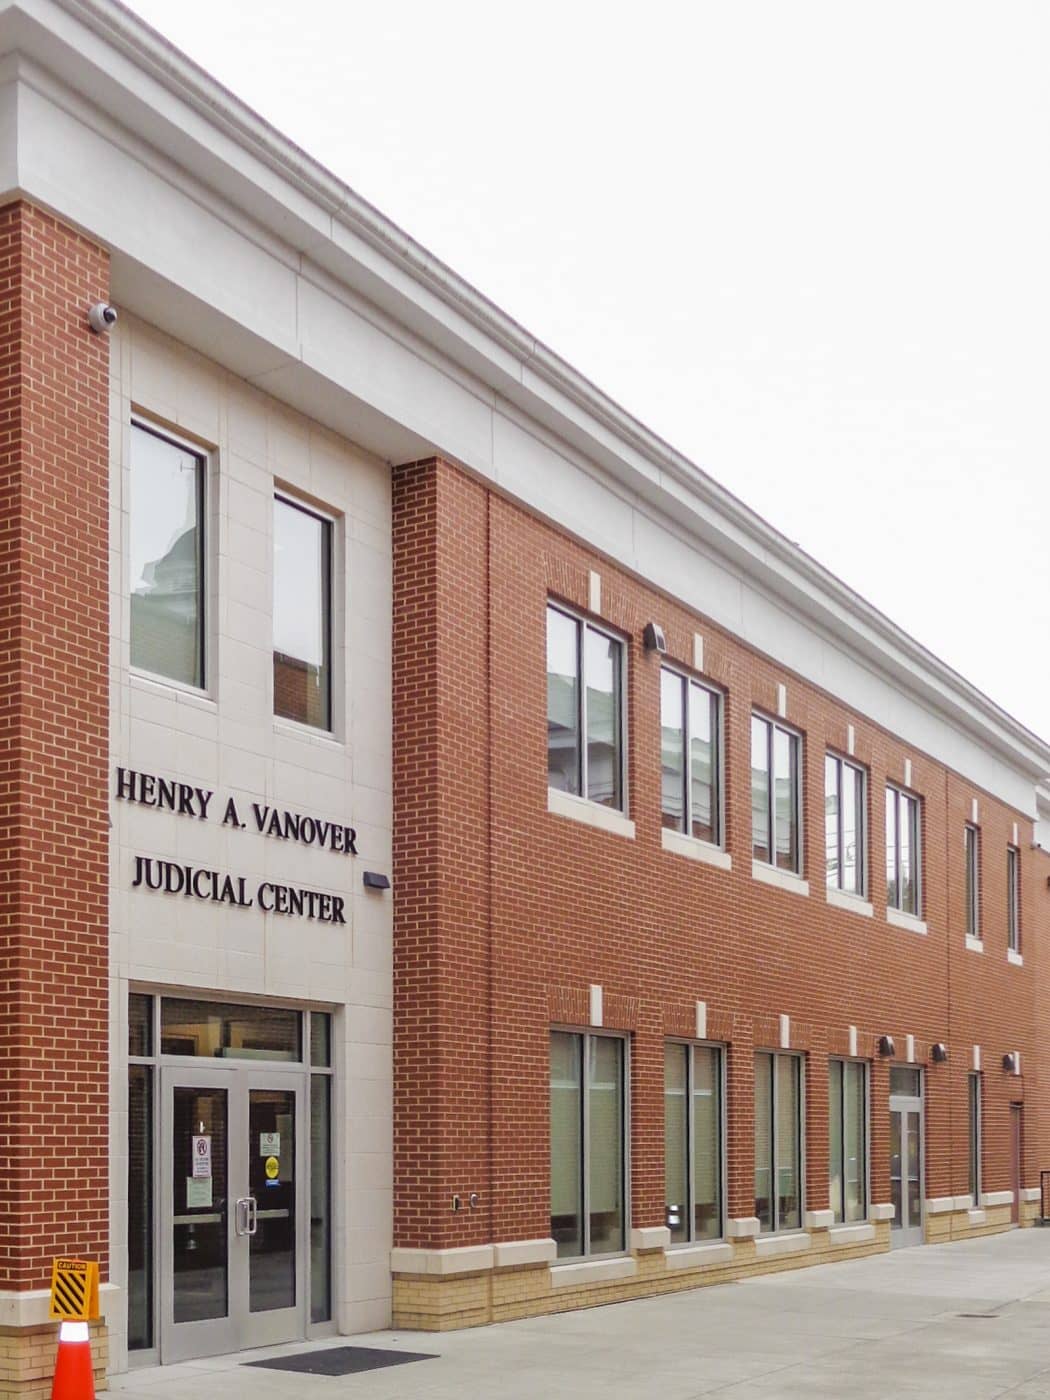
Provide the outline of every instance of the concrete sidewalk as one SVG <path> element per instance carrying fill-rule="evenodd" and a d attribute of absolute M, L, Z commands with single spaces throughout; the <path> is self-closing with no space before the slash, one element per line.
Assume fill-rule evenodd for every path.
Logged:
<path fill-rule="evenodd" d="M 952 1400 L 1050 1400 L 1050 1231 L 1031 1229 L 959 1244 L 918 1248 L 850 1263 L 834 1264 L 642 1301 L 447 1334 L 387 1332 L 314 1344 L 320 1346 L 358 1345 L 437 1354 L 437 1358 L 334 1379 L 243 1366 L 245 1360 L 304 1351 L 301 1345 L 133 1373 L 111 1382 L 119 1400 L 371 1400 L 521 1400 L 596 1397 L 606 1400 L 683 1400 L 711 1394 L 729 1400 L 811 1397 L 948 1397 Z"/>

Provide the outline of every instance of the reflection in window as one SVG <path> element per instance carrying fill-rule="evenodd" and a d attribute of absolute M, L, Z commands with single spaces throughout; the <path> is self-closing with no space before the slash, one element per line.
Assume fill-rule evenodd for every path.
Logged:
<path fill-rule="evenodd" d="M 802 1215 L 801 1152 L 801 1061 L 798 1056 L 760 1052 L 755 1055 L 755 1212 L 763 1232 L 800 1228 Z"/>
<path fill-rule="evenodd" d="M 301 1061 L 301 1018 L 298 1012 L 279 1008 L 164 997 L 161 1014 L 161 1052 L 166 1055 L 187 1055 L 226 1058 Z"/>
<path fill-rule="evenodd" d="M 753 859 L 793 873 L 801 873 L 801 855 L 799 833 L 801 804 L 800 781 L 800 755 L 801 741 L 798 735 L 776 723 L 758 716 L 752 716 L 752 755 L 751 762 Z"/>
<path fill-rule="evenodd" d="M 623 643 L 560 609 L 547 606 L 547 668 L 548 786 L 618 809 L 623 808 L 622 709 Z"/>
<path fill-rule="evenodd" d="M 665 1047 L 665 1167 L 666 1221 L 673 1243 L 720 1238 L 722 1233 L 721 1178 L 722 1151 L 721 1066 L 720 1051 L 714 1047 L 669 1043 Z"/>
<path fill-rule="evenodd" d="M 887 902 L 890 907 L 918 916 L 921 905 L 920 856 L 920 828 L 918 799 L 892 786 L 886 788 L 886 826 Z"/>
<path fill-rule="evenodd" d="M 554 1031 L 551 1038 L 550 1118 L 551 1164 L 551 1231 L 560 1258 L 621 1252 L 625 1247 L 625 1187 L 624 1054 L 622 1039 Z"/>
<path fill-rule="evenodd" d="M 662 823 L 665 828 L 680 831 L 702 840 L 719 844 L 721 839 L 719 803 L 719 696 L 707 688 L 664 667 L 661 673 L 661 717 Z"/>
<path fill-rule="evenodd" d="M 204 687 L 203 644 L 203 525 L 204 457 L 140 425 L 132 423 L 130 466 L 130 659 L 133 666 L 188 685 Z"/>
<path fill-rule="evenodd" d="M 274 501 L 274 567 L 273 626 L 274 714 L 325 730 L 331 729 L 331 686 L 330 663 L 331 639 L 331 522 L 279 496 Z"/>
<path fill-rule="evenodd" d="M 864 1221 L 867 1213 L 866 1185 L 867 1171 L 866 1119 L 866 1065 L 855 1061 L 830 1060 L 829 1065 L 829 1207 L 834 1213 L 836 1223 Z"/>
<path fill-rule="evenodd" d="M 828 753 L 825 762 L 825 803 L 826 871 L 827 887 L 862 896 L 866 891 L 865 791 L 865 770 L 841 758 Z"/>

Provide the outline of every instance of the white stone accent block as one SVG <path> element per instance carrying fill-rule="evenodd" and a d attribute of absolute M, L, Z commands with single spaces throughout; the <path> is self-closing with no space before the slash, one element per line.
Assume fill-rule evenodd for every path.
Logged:
<path fill-rule="evenodd" d="M 707 1036 L 707 1006 L 705 1001 L 697 1000 L 695 1004 L 696 1017 L 695 1028 L 696 1039 L 705 1040 Z"/>
<path fill-rule="evenodd" d="M 852 757 L 855 755 L 855 728 L 853 724 L 847 724 L 847 754 Z"/>
<path fill-rule="evenodd" d="M 494 1245 L 494 1267 L 499 1268 L 518 1267 L 543 1263 L 553 1263 L 557 1257 L 557 1246 L 555 1240 L 547 1238 L 505 1243 Z"/>
<path fill-rule="evenodd" d="M 849 1054 L 854 1057 L 857 1056 L 858 1036 L 856 1025 L 850 1025 L 848 1028 L 848 1036 Z"/>
<path fill-rule="evenodd" d="M 871 1221 L 892 1221 L 895 1215 L 895 1209 L 892 1203 L 879 1203 L 870 1205 L 868 1214 Z"/>
<path fill-rule="evenodd" d="M 727 1236 L 731 1239 L 755 1238 L 760 1233 L 761 1225 L 757 1217 L 743 1217 L 741 1218 L 731 1218 L 727 1224 Z"/>
<path fill-rule="evenodd" d="M 977 798 L 973 796 L 971 806 L 971 820 L 974 825 L 978 824 L 979 820 L 979 807 Z"/>
<path fill-rule="evenodd" d="M 783 683 L 778 683 L 777 694 L 777 712 L 779 717 L 785 718 L 787 714 L 787 696 L 786 685 Z"/>
<path fill-rule="evenodd" d="M 1020 1191 L 1020 1199 L 1024 1202 L 1038 1202 L 1041 1198 L 1040 1188 L 1036 1187 L 1023 1187 Z"/>
<path fill-rule="evenodd" d="M 822 1229 L 830 1229 L 834 1224 L 834 1212 L 830 1209 L 822 1210 L 807 1210 L 804 1215 L 804 1225 L 807 1230 Z"/>
<path fill-rule="evenodd" d="M 790 893 L 805 896 L 809 896 L 809 883 L 799 876 L 759 861 L 752 860 L 752 878 Z"/>
<path fill-rule="evenodd" d="M 924 935 L 929 931 L 925 921 L 910 914 L 887 906 L 886 913 L 886 919 L 888 924 L 917 934 Z"/>
<path fill-rule="evenodd" d="M 589 1017 L 590 1025 L 596 1027 L 603 1027 L 603 987 L 598 984 L 591 984 L 589 988 Z"/>
<path fill-rule="evenodd" d="M 1007 955 L 1009 963 L 1016 966 L 1023 966 L 1023 955 L 1013 949 L 1008 949 Z"/>
<path fill-rule="evenodd" d="M 587 825 L 631 839 L 635 838 L 635 823 L 617 811 L 573 794 L 554 789 L 548 789 L 548 812 L 575 820 Z"/>
<path fill-rule="evenodd" d="M 910 788 L 912 785 L 912 762 L 909 757 L 904 764 L 904 786 Z"/>
<path fill-rule="evenodd" d="M 790 1029 L 790 1017 L 786 1014 L 780 1014 L 779 1019 L 779 1041 L 781 1049 L 789 1049 L 791 1044 Z"/>
<path fill-rule="evenodd" d="M 915 1038 L 913 1034 L 906 1035 L 906 1059 L 908 1063 L 914 1063 L 915 1059 Z"/>
<path fill-rule="evenodd" d="M 794 1233 L 796 1234 L 773 1235 L 756 1239 L 755 1244 L 757 1258 L 769 1258 L 803 1252 L 810 1248 L 811 1240 L 809 1233 Z"/>
<path fill-rule="evenodd" d="M 983 953 L 984 949 L 983 939 L 967 934 L 965 937 L 965 946 L 967 950 L 979 953 Z"/>
<path fill-rule="evenodd" d="M 696 671 L 703 672 L 704 666 L 704 640 L 702 635 L 698 633 L 694 633 L 693 646 L 693 666 Z"/>
<path fill-rule="evenodd" d="M 731 1244 L 722 1242 L 668 1249 L 665 1254 L 665 1262 L 668 1270 L 674 1270 L 707 1267 L 733 1262 L 734 1252 Z"/>
<path fill-rule="evenodd" d="M 1012 844 L 1016 847 L 1019 843 L 1019 832 L 1018 825 L 1015 821 L 1012 825 Z"/>
<path fill-rule="evenodd" d="M 646 1251 L 660 1249 L 666 1249 L 670 1244 L 670 1230 L 667 1226 L 633 1228 L 630 1232 L 630 1247 L 632 1251 Z"/>
<path fill-rule="evenodd" d="M 875 1226 L 870 1223 L 852 1224 L 835 1226 L 829 1230 L 829 1244 L 836 1247 L 874 1242 L 876 1238 Z"/>
<path fill-rule="evenodd" d="M 390 1251 L 390 1266 L 392 1272 L 443 1276 L 491 1270 L 495 1256 L 493 1246 L 485 1245 L 436 1250 L 395 1248 Z"/>
<path fill-rule="evenodd" d="M 955 1210 L 955 1200 L 954 1196 L 945 1196 L 947 1197 L 931 1198 L 927 1199 L 925 1203 L 927 1213 L 932 1215 L 949 1213 Z"/>
<path fill-rule="evenodd" d="M 589 574 L 589 610 L 595 614 L 601 614 L 602 587 L 600 574 L 592 570 Z"/>
<path fill-rule="evenodd" d="M 974 1044 L 973 1049 L 972 1067 L 975 1072 L 980 1072 L 981 1066 L 981 1046 L 978 1044 Z"/>
<path fill-rule="evenodd" d="M 968 1218 L 968 1223 L 972 1226 L 980 1226 L 987 1223 L 987 1218 L 985 1210 L 979 1209 L 971 1209 L 967 1212 Z"/>
<path fill-rule="evenodd" d="M 1014 1200 L 1014 1195 L 1013 1191 L 1005 1190 L 1007 1191 L 981 1192 L 980 1205 L 983 1207 L 991 1207 L 1012 1204 Z"/>
<path fill-rule="evenodd" d="M 829 887 L 826 891 L 826 900 L 828 904 L 863 917 L 873 917 L 874 907 L 870 902 L 856 895 L 851 894 Z"/>
<path fill-rule="evenodd" d="M 551 1269 L 551 1289 L 581 1286 L 634 1276 L 637 1271 L 637 1261 L 632 1257 L 626 1257 L 582 1262 L 556 1266 Z"/>
<path fill-rule="evenodd" d="M 957 1211 L 973 1209 L 974 1205 L 973 1195 L 967 1194 L 954 1197 L 954 1207 Z"/>

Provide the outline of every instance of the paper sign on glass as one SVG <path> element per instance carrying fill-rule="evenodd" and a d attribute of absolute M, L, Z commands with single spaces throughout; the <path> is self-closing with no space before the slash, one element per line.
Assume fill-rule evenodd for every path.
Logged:
<path fill-rule="evenodd" d="M 186 1178 L 186 1209 L 210 1208 L 213 1203 L 212 1181 L 210 1177 L 206 1179 Z"/>
<path fill-rule="evenodd" d="M 211 1136 L 195 1135 L 192 1140 L 192 1177 L 196 1180 L 210 1180 L 212 1176 L 211 1159 Z"/>
<path fill-rule="evenodd" d="M 259 1155 L 265 1157 L 274 1156 L 279 1157 L 281 1149 L 281 1136 L 279 1132 L 265 1132 L 260 1134 L 260 1142 Z"/>

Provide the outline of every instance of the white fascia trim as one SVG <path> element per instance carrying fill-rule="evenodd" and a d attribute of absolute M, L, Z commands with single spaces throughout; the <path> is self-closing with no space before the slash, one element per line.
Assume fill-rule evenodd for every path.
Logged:
<path fill-rule="evenodd" d="M 665 1250 L 665 1262 L 667 1270 L 676 1270 L 709 1267 L 732 1263 L 734 1258 L 733 1245 L 723 1242 L 698 1245 L 686 1245 Z"/>
<path fill-rule="evenodd" d="M 630 1277 L 637 1273 L 637 1261 L 632 1257 L 626 1256 L 601 1260 L 585 1261 L 560 1265 L 551 1268 L 551 1285 L 552 1289 L 580 1286 Z"/>
<path fill-rule="evenodd" d="M 836 1247 L 874 1242 L 876 1238 L 876 1230 L 873 1223 L 858 1223 L 833 1226 L 828 1232 L 829 1246 Z"/>
<path fill-rule="evenodd" d="M 895 1217 L 895 1208 L 892 1203 L 879 1203 L 870 1205 L 868 1214 L 871 1221 L 892 1221 Z"/>
<path fill-rule="evenodd" d="M 831 887 L 826 887 L 826 899 L 828 904 L 861 916 L 869 918 L 873 917 L 874 911 L 872 903 L 857 895 L 850 894 Z"/>
<path fill-rule="evenodd" d="M 758 1238 L 755 1242 L 756 1257 L 761 1258 L 769 1258 L 803 1252 L 811 1247 L 811 1236 L 807 1233 L 794 1233 L 792 1234 L 777 1234 Z"/>
<path fill-rule="evenodd" d="M 804 592 L 830 631 L 876 661 L 884 671 L 1033 779 L 1050 770 L 1050 746 L 994 703 L 606 395 L 345 184 L 281 134 L 133 14 L 109 0 L 18 0 L 7 7 L 16 43 L 49 68 L 78 55 L 98 75 L 91 95 L 98 107 L 120 119 L 120 104 L 129 94 L 157 120 L 162 96 L 178 105 L 180 120 L 164 115 L 178 135 L 182 164 L 213 187 L 239 185 L 262 229 L 287 242 L 290 227 L 302 227 L 302 254 L 311 248 L 338 256 L 358 241 L 357 261 L 406 323 L 424 318 L 483 366 L 483 378 L 498 387 L 510 366 L 522 399 L 542 404 L 589 439 L 594 457 L 613 455 L 639 485 L 653 485 L 673 509 L 674 485 L 680 485 L 717 534 L 758 573 L 771 572 L 782 582 L 782 594 Z M 110 69 L 122 68 L 122 87 Z"/>
<path fill-rule="evenodd" d="M 557 1260 L 557 1244 L 552 1238 L 546 1238 L 497 1244 L 493 1246 L 495 1268 L 523 1267 L 527 1265 L 550 1264 Z"/>
<path fill-rule="evenodd" d="M 1008 961 L 1011 965 L 1018 966 L 1023 966 L 1023 955 L 1012 949 L 1007 949 L 1007 955 Z"/>
<path fill-rule="evenodd" d="M 803 896 L 809 896 L 809 883 L 799 875 L 781 870 L 774 866 L 752 859 L 752 875 L 753 879 L 790 893 Z"/>
<path fill-rule="evenodd" d="M 889 925 L 921 935 L 926 935 L 929 930 L 925 921 L 912 915 L 888 906 L 886 910 L 886 920 Z"/>
<path fill-rule="evenodd" d="M 635 823 L 620 812 L 584 798 L 548 787 L 548 812 L 614 834 L 633 840 L 636 834 Z"/>
<path fill-rule="evenodd" d="M 662 848 L 666 851 L 681 855 L 695 861 L 708 864 L 727 871 L 732 869 L 732 862 L 730 854 L 722 848 L 683 833 L 662 827 L 661 838 Z"/>
<path fill-rule="evenodd" d="M 1014 1191 L 1007 1191 L 981 1192 L 980 1204 L 983 1207 L 993 1207 L 1013 1204 L 1014 1198 Z"/>
<path fill-rule="evenodd" d="M 434 1250 L 405 1248 L 391 1249 L 390 1260 L 391 1271 L 395 1273 L 443 1276 L 488 1271 L 494 1266 L 494 1246 L 487 1245 Z"/>
<path fill-rule="evenodd" d="M 35 1328 L 50 1323 L 50 1289 L 37 1289 L 24 1291 L 0 1290 L 0 1327 L 16 1329 Z M 103 1321 L 109 1322 L 110 1315 L 115 1313 L 123 1291 L 118 1284 L 108 1282 L 99 1284 L 99 1313 Z"/>
<path fill-rule="evenodd" d="M 983 939 L 970 935 L 966 935 L 965 940 L 965 948 L 969 951 L 983 954 L 984 950 L 984 946 Z"/>

